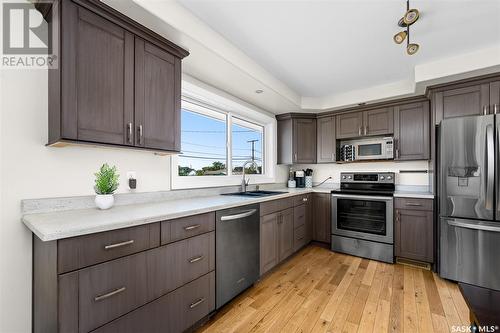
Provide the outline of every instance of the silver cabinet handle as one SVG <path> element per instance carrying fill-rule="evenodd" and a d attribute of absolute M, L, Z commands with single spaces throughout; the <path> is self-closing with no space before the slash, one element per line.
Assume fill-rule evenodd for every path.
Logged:
<path fill-rule="evenodd" d="M 138 126 L 139 142 L 140 146 L 143 142 L 143 128 L 142 124 Z"/>
<path fill-rule="evenodd" d="M 447 219 L 447 221 L 448 225 L 458 227 L 485 231 L 500 232 L 500 228 L 496 225 L 497 223 L 472 221 L 468 221 L 470 220 L 461 221 L 454 219 Z"/>
<path fill-rule="evenodd" d="M 203 255 L 199 255 L 201 256 L 194 257 L 190 259 L 189 258 L 189 263 L 194 263 L 203 259 L 204 257 Z"/>
<path fill-rule="evenodd" d="M 489 112 L 489 105 L 485 105 L 484 107 L 483 105 L 483 115 L 487 115 Z"/>
<path fill-rule="evenodd" d="M 307 196 L 306 198 L 305 196 L 302 200 L 304 201 L 302 202 L 307 202 L 308 200 Z"/>
<path fill-rule="evenodd" d="M 297 153 L 294 153 L 294 162 L 297 162 Z"/>
<path fill-rule="evenodd" d="M 222 222 L 223 221 L 233 220 L 243 218 L 253 215 L 258 210 L 254 209 L 252 209 L 245 212 L 239 214 L 223 216 L 220 218 Z"/>
<path fill-rule="evenodd" d="M 240 279 L 235 283 L 239 284 L 245 281 L 246 280 L 244 277 Z"/>
<path fill-rule="evenodd" d="M 192 309 L 203 303 L 206 299 L 204 298 L 200 298 L 200 299 L 190 304 L 189 308 Z"/>
<path fill-rule="evenodd" d="M 423 205 L 419 203 L 417 203 L 407 202 L 405 205 L 408 206 L 412 206 L 419 207 Z"/>
<path fill-rule="evenodd" d="M 125 246 L 130 245 L 134 243 L 134 240 L 128 240 L 123 242 L 112 244 L 104 246 L 104 249 L 107 250 L 108 250 Z"/>
<path fill-rule="evenodd" d="M 499 104 L 494 104 L 493 107 L 493 113 L 496 114 L 500 111 L 499 108 Z"/>
<path fill-rule="evenodd" d="M 123 292 L 126 290 L 126 287 L 123 286 L 108 293 L 94 297 L 94 301 L 96 301 L 97 302 L 108 298 Z"/>
<path fill-rule="evenodd" d="M 189 231 L 196 229 L 202 226 L 199 224 L 195 225 L 193 225 L 184 227 L 184 230 Z"/>
<path fill-rule="evenodd" d="M 132 124 L 130 121 L 127 125 L 127 142 L 131 144 L 132 144 Z"/>
<path fill-rule="evenodd" d="M 360 126 L 358 130 L 358 135 L 361 136 L 362 131 L 362 127 Z"/>
<path fill-rule="evenodd" d="M 367 135 L 368 130 L 368 126 L 365 126 L 364 129 L 364 135 Z"/>

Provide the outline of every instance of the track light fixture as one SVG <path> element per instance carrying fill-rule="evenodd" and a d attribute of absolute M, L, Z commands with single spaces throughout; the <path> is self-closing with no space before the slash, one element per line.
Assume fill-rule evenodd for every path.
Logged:
<path fill-rule="evenodd" d="M 402 18 L 398 22 L 398 26 L 407 29 L 401 31 L 394 35 L 393 39 L 395 43 L 400 44 L 406 39 L 407 43 L 406 50 L 408 55 L 412 55 L 416 53 L 419 49 L 419 45 L 415 43 L 410 43 L 410 26 L 413 24 L 419 19 L 420 15 L 419 11 L 416 9 L 410 9 L 409 0 L 406 0 L 406 12 Z"/>

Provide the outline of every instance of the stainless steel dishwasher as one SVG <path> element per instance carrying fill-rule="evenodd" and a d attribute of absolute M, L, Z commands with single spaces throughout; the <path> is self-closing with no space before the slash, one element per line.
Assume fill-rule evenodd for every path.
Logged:
<path fill-rule="evenodd" d="M 216 309 L 220 308 L 244 290 L 251 286 L 259 278 L 260 256 L 260 236 L 259 205 L 255 204 L 219 211 L 216 214 L 217 219 L 216 226 Z"/>

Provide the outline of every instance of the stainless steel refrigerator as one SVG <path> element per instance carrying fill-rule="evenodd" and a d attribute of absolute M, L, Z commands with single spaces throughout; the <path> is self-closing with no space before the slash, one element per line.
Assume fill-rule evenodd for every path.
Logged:
<path fill-rule="evenodd" d="M 500 172 L 500 116 L 484 115 L 447 119 L 442 121 L 439 136 L 439 165 L 439 201 L 440 261 L 439 272 L 442 277 L 493 289 L 500 290 Z"/>

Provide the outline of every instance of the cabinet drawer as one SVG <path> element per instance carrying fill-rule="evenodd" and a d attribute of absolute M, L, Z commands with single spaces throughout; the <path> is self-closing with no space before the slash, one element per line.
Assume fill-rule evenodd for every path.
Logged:
<path fill-rule="evenodd" d="M 310 200 L 310 195 L 308 194 L 303 194 L 305 195 L 301 195 L 293 197 L 294 202 L 294 206 L 298 206 L 303 204 L 307 204 Z"/>
<path fill-rule="evenodd" d="M 160 227 L 159 222 L 145 225 L 123 229 L 114 230 L 100 233 L 64 239 L 58 241 L 58 272 L 63 273 L 114 259 L 139 252 L 148 249 L 159 246 Z"/>
<path fill-rule="evenodd" d="M 294 229 L 294 251 L 297 251 L 307 243 L 306 232 L 306 226 L 304 225 Z"/>
<path fill-rule="evenodd" d="M 206 316 L 215 309 L 215 273 L 212 272 L 178 289 L 171 294 L 171 300 L 169 310 L 168 312 L 171 317 L 170 328 L 169 332 L 182 332 L 184 331 Z"/>
<path fill-rule="evenodd" d="M 215 212 L 211 212 L 204 214 L 196 215 L 169 221 L 162 222 L 161 227 L 161 245 L 191 237 L 215 230 Z"/>
<path fill-rule="evenodd" d="M 305 205 L 302 205 L 294 207 L 294 213 L 293 211 L 294 219 L 294 228 L 300 227 L 301 226 L 305 224 L 306 220 L 306 212 L 307 206 Z"/>
<path fill-rule="evenodd" d="M 188 328 L 201 319 L 208 315 L 215 307 L 215 282 L 214 273 L 212 272 L 188 284 L 172 293 L 162 297 L 94 331 L 96 333 L 126 333 L 149 332 L 147 333 L 181 332 Z"/>
<path fill-rule="evenodd" d="M 155 287 L 155 297 L 165 294 L 193 280 L 214 270 L 215 266 L 215 232 L 212 232 L 194 237 L 152 250 L 149 254 L 147 259 L 150 273 L 148 279 L 149 284 Z"/>
<path fill-rule="evenodd" d="M 404 209 L 419 210 L 432 211 L 433 209 L 433 200 L 431 199 L 409 198 L 395 198 L 395 208 L 398 209 Z"/>
<path fill-rule="evenodd" d="M 261 203 L 260 206 L 260 216 L 262 216 L 270 214 L 278 211 L 285 210 L 289 208 L 293 207 L 293 197 L 289 197 L 291 198 L 287 198 L 270 201 Z"/>
<path fill-rule="evenodd" d="M 151 290 L 152 286 L 147 283 L 147 252 L 141 252 L 141 253 L 122 258 L 79 271 L 79 328 L 80 332 L 88 332 L 146 303 L 152 299 L 151 294 Z"/>

